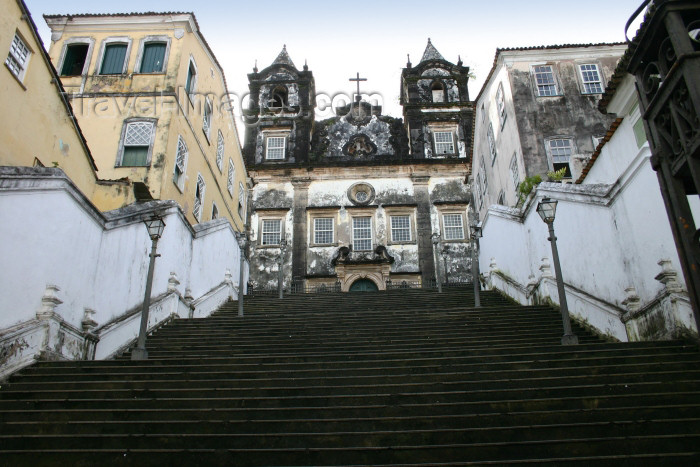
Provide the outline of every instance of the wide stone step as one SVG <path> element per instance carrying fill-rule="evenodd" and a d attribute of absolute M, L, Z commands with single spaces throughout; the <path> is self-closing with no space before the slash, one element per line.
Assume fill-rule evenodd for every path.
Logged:
<path fill-rule="evenodd" d="M 376 430 L 394 430 L 400 427 L 407 429 L 485 428 L 517 426 L 555 425 L 601 423 L 636 422 L 640 423 L 667 419 L 670 411 L 681 421 L 692 418 L 696 423 L 700 416 L 700 404 L 604 409 L 565 410 L 516 413 L 503 413 L 396 416 L 374 416 L 351 418 L 287 418 L 250 420 L 243 417 L 237 419 L 233 417 L 246 412 L 218 411 L 201 411 L 197 412 L 178 410 L 163 411 L 153 410 L 142 411 L 134 410 L 108 413 L 83 410 L 38 412 L 34 411 L 18 411 L 11 413 L 4 424 L 0 425 L 0 432 L 4 434 L 48 434 L 171 433 L 255 433 L 260 434 L 296 432 L 301 433 Z"/>
<path fill-rule="evenodd" d="M 16 388 L 18 384 L 35 384 L 67 382 L 181 380 L 201 380 L 264 381 L 283 383 L 291 380 L 298 382 L 305 381 L 317 383 L 323 381 L 370 381 L 392 378 L 434 377 L 460 375 L 477 379 L 510 378 L 536 378 L 554 374 L 558 376 L 598 375 L 620 373 L 652 373 L 667 371 L 693 371 L 700 367 L 698 357 L 691 355 L 684 359 L 665 360 L 656 355 L 657 362 L 651 362 L 643 355 L 635 358 L 576 360 L 529 361 L 507 364 L 456 363 L 448 365 L 371 366 L 354 368 L 278 369 L 273 374 L 267 369 L 249 370 L 234 367 L 227 369 L 217 365 L 182 367 L 178 365 L 167 367 L 135 366 L 122 368 L 118 372 L 113 368 L 88 368 L 83 371 L 26 372 L 13 378 L 10 387 Z"/>
<path fill-rule="evenodd" d="M 186 446 L 198 445 L 201 440 L 196 437 L 178 437 L 170 438 L 157 435 L 125 438 L 130 444 L 144 444 L 150 441 L 152 445 L 139 450 L 114 448 L 109 452 L 101 452 L 94 446 L 91 451 L 81 446 L 72 449 L 64 446 L 51 449 L 43 448 L 42 456 L 28 457 L 22 455 L 28 452 L 8 450 L 0 459 L 6 462 L 28 461 L 30 457 L 33 462 L 74 459 L 71 465 L 85 465 L 98 461 L 102 465 L 115 465 L 126 462 L 135 465 L 161 465 L 163 461 L 173 465 L 347 465 L 416 464 L 435 465 L 440 462 L 490 461 L 531 460 L 537 462 L 544 458 L 564 460 L 575 458 L 611 458 L 630 455 L 632 459 L 660 459 L 659 454 L 667 454 L 676 458 L 688 460 L 698 458 L 692 454 L 700 436 L 696 434 L 680 435 L 641 435 L 563 439 L 542 439 L 534 441 L 511 441 L 476 443 L 411 444 L 407 445 L 395 444 L 383 446 L 313 447 L 285 448 L 247 448 L 237 449 L 224 446 L 218 448 L 182 448 Z M 112 444 L 119 439 L 115 436 L 91 439 L 92 444 Z M 172 447 L 159 450 L 152 447 L 155 443 L 168 442 Z"/>

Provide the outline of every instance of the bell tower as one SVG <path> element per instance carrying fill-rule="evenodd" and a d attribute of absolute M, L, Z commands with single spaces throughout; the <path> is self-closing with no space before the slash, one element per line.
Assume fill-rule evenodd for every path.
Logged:
<path fill-rule="evenodd" d="M 423 159 L 468 158 L 471 150 L 471 133 L 473 117 L 473 104 L 469 99 L 468 91 L 469 67 L 464 67 L 460 58 L 456 65 L 445 60 L 429 39 L 420 62 L 414 68 L 409 60 L 402 72 L 400 102 L 403 107 L 404 120 L 407 126 L 410 140 L 410 150 L 412 158 Z"/>
<path fill-rule="evenodd" d="M 248 74 L 250 94 L 250 101 L 248 109 L 244 111 L 244 120 L 247 128 L 244 149 L 244 155 L 247 166 L 300 164 L 307 161 L 314 119 L 315 97 L 315 84 L 313 76 L 305 63 L 302 71 L 298 70 L 289 56 L 285 46 L 271 65 L 261 71 L 255 67 L 252 73 Z"/>

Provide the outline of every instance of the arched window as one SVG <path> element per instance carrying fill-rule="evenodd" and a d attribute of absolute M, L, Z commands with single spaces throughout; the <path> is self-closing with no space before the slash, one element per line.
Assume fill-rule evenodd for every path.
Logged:
<path fill-rule="evenodd" d="M 278 86 L 272 91 L 271 95 L 270 104 L 270 108 L 282 108 L 288 106 L 288 95 L 287 88 L 282 86 Z"/>
<path fill-rule="evenodd" d="M 444 85 L 440 81 L 436 81 L 431 85 L 432 98 L 432 102 L 436 103 L 441 102 L 445 102 L 445 92 Z"/>

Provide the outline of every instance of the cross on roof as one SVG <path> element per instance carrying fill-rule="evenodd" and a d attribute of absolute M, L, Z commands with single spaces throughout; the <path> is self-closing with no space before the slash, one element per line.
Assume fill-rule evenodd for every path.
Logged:
<path fill-rule="evenodd" d="M 356 100 L 360 101 L 361 100 L 360 93 L 360 81 L 367 81 L 367 78 L 360 78 L 359 73 L 360 72 L 357 72 L 357 76 L 358 77 L 349 79 L 349 81 L 353 81 L 357 82 L 357 91 Z"/>

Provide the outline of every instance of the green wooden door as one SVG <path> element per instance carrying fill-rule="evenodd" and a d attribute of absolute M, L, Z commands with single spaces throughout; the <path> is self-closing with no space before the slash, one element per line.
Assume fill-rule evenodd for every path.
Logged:
<path fill-rule="evenodd" d="M 378 291 L 377 285 L 372 281 L 368 279 L 359 279 L 352 284 L 349 290 L 351 292 L 359 292 Z"/>

